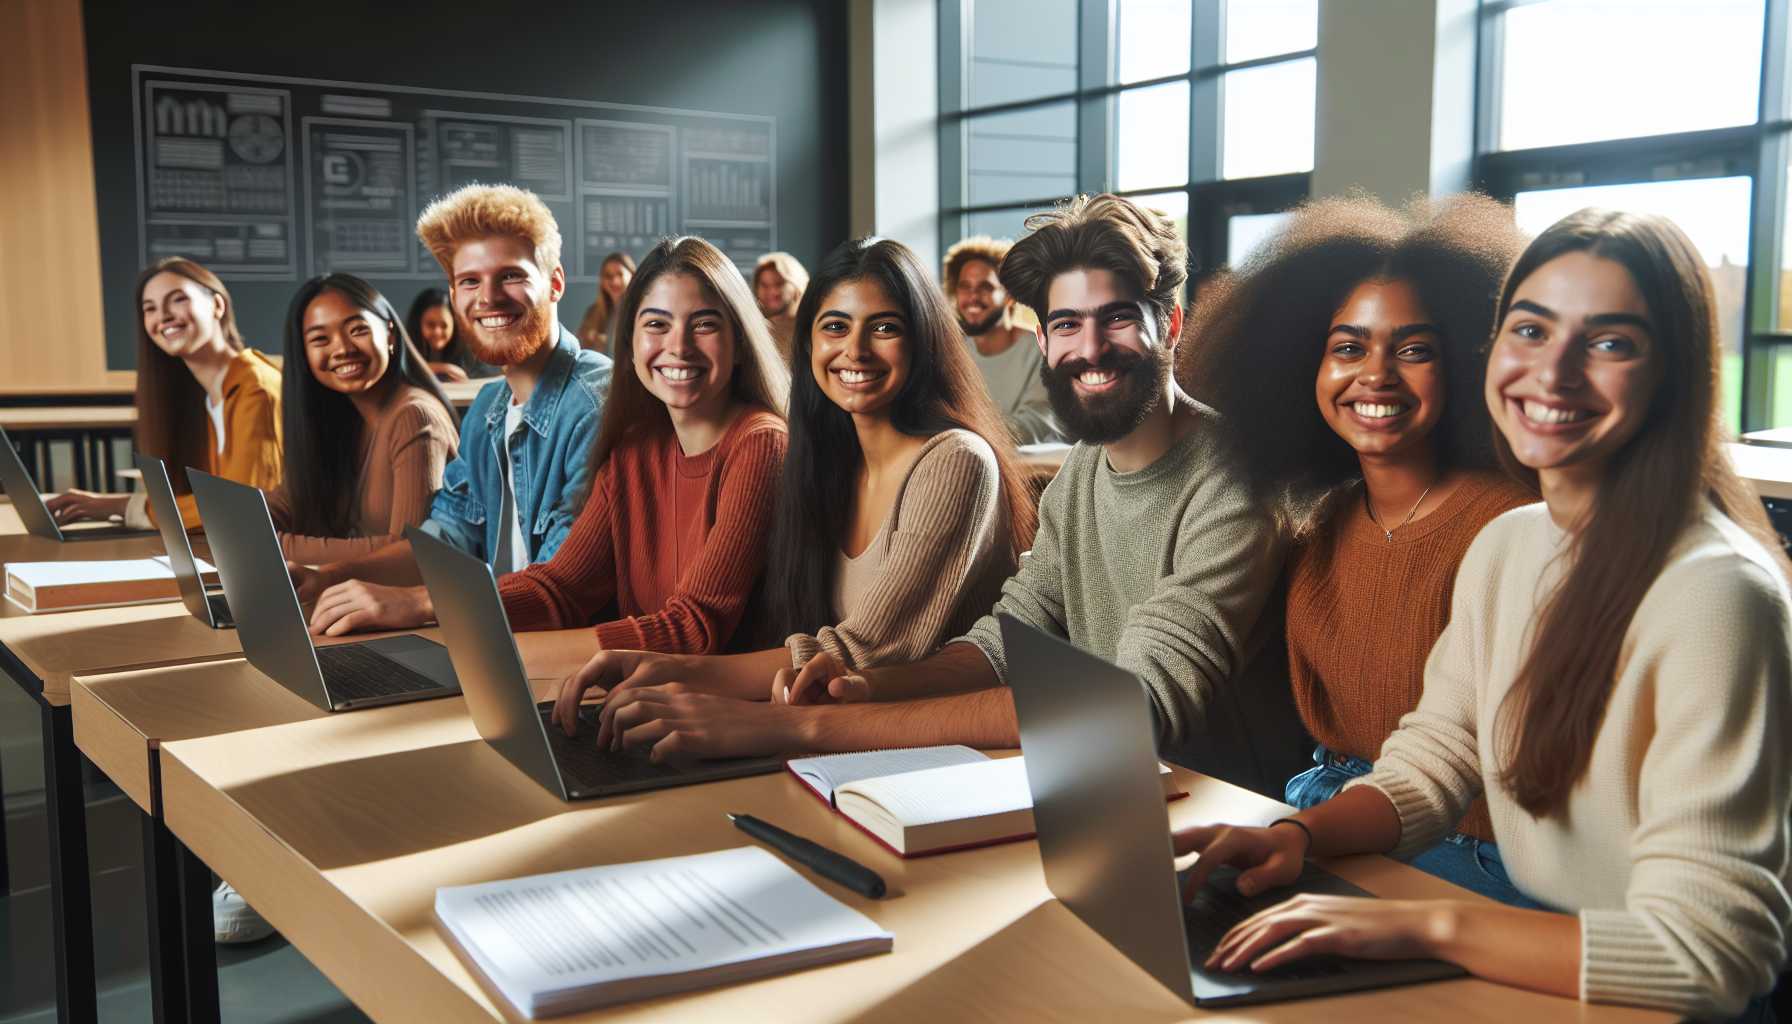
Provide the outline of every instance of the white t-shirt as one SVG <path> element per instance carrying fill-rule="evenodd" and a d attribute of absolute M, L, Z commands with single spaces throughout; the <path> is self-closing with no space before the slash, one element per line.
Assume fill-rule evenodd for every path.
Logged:
<path fill-rule="evenodd" d="M 211 420 L 216 438 L 216 454 L 222 455 L 226 442 L 226 430 L 224 412 L 221 401 L 215 403 L 209 393 L 205 397 L 205 408 Z"/>
<path fill-rule="evenodd" d="M 529 565 L 528 546 L 517 509 L 510 450 L 510 440 L 523 425 L 521 405 L 512 402 L 507 408 L 502 445 L 502 476 L 505 492 L 502 508 L 504 521 L 500 525 L 500 533 L 509 537 L 507 564 L 493 564 L 494 572 L 500 574 L 519 570 Z"/>

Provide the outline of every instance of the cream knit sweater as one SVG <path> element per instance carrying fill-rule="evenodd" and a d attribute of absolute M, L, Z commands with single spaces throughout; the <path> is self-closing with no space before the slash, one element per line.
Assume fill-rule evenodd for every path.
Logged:
<path fill-rule="evenodd" d="M 1788 824 L 1792 806 L 1792 607 L 1786 582 L 1761 545 L 1712 507 L 1686 531 L 1632 619 L 1619 659 L 1618 676 L 1585 773 L 1561 816 L 1534 820 L 1497 785 L 1496 714 L 1521 664 L 1533 615 L 1565 569 L 1558 558 L 1567 538 L 1540 503 L 1508 512 L 1491 522 L 1470 547 L 1456 579 L 1452 618 L 1427 661 L 1423 699 L 1384 744 L 1374 772 L 1355 783 L 1376 787 L 1394 803 L 1403 828 L 1395 856 L 1423 850 L 1451 830 L 1484 786 L 1501 857 L 1518 887 L 1541 902 L 1580 914 L 1582 999 L 1639 1004 L 1701 1016 L 1736 1015 L 1752 996 L 1769 991 L 1785 958 L 1792 921 Z"/>

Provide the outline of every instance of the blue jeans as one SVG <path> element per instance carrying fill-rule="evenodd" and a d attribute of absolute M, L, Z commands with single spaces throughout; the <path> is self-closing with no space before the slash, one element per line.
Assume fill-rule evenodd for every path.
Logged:
<path fill-rule="evenodd" d="M 1512 883 L 1504 867 L 1496 843 L 1455 832 L 1408 860 L 1411 865 L 1446 881 L 1508 905 L 1529 909 L 1551 909 L 1529 898 Z M 1299 809 L 1309 808 L 1334 797 L 1346 783 L 1369 772 L 1374 765 L 1365 760 L 1335 753 L 1319 745 L 1314 752 L 1315 767 L 1292 777 L 1285 787 L 1285 801 Z"/>

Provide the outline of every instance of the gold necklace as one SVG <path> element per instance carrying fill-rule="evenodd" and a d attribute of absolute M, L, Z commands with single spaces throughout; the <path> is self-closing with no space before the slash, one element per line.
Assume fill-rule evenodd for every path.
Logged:
<path fill-rule="evenodd" d="M 1365 487 L 1365 506 L 1374 524 L 1383 531 L 1386 542 L 1391 543 L 1393 531 L 1385 527 L 1380 521 L 1373 506 L 1367 487 Z M 1402 528 L 1410 523 L 1418 508 L 1436 482 L 1424 489 L 1416 502 L 1405 518 L 1395 529 Z"/>

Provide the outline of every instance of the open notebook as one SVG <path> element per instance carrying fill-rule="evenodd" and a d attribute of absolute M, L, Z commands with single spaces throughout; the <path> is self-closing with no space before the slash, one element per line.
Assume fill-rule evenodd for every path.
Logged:
<path fill-rule="evenodd" d="M 992 759 L 966 746 L 946 746 L 876 751 L 796 759 L 788 762 L 788 769 L 826 804 L 894 853 L 904 857 L 924 856 L 1033 837 L 1032 801 L 1022 757 Z M 1160 764 L 1160 774 L 1168 799 L 1186 795 L 1178 790 L 1168 768 Z"/>
<path fill-rule="evenodd" d="M 869 919 L 826 894 L 772 854 L 755 846 L 702 854 L 599 867 L 437 890 L 435 915 L 486 978 L 519 1012 L 534 1018 L 729 983 L 891 950 L 894 937 Z"/>
<path fill-rule="evenodd" d="M 14 562 L 5 564 L 6 597 L 24 610 L 32 613 L 174 600 L 180 597 L 175 577 L 166 555 L 139 559 L 33 562 Z M 195 560 L 204 582 L 217 584 L 216 569 L 202 560 Z"/>

